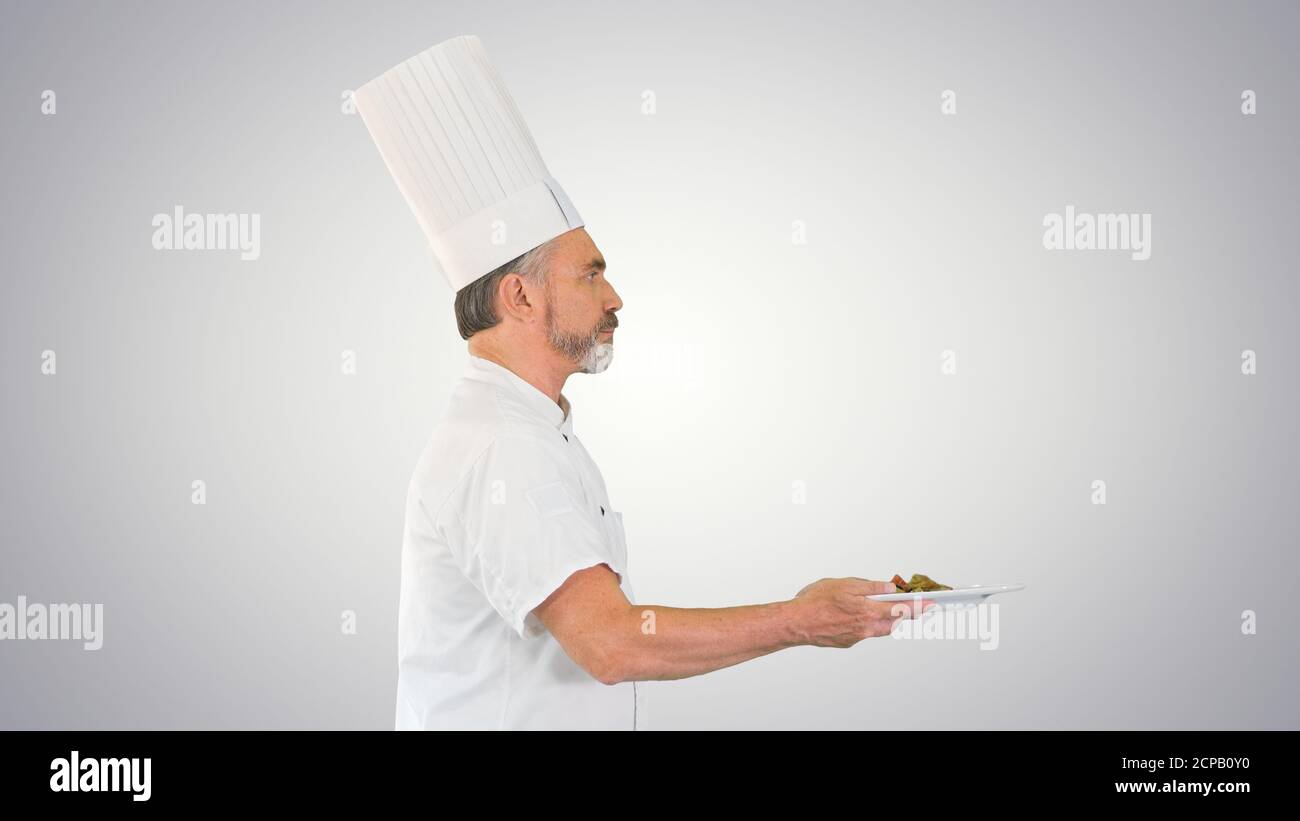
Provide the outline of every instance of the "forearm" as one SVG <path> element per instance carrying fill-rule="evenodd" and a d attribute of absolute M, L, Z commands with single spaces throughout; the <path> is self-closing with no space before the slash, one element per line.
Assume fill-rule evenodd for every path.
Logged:
<path fill-rule="evenodd" d="M 626 618 L 617 630 L 617 679 L 623 681 L 679 679 L 711 672 L 786 648 L 805 643 L 796 620 L 796 607 L 793 600 L 775 603 L 721 608 L 677 608 L 654 605 L 632 605 Z"/>

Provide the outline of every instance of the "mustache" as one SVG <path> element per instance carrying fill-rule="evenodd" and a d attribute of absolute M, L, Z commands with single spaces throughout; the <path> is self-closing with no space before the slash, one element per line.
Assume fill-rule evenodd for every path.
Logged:
<path fill-rule="evenodd" d="M 612 330 L 618 327 L 619 323 L 616 317 L 611 316 L 610 320 L 599 328 L 598 331 Z"/>

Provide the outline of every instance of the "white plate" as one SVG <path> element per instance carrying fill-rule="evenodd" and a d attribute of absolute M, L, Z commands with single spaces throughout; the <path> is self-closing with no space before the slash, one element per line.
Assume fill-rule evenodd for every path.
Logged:
<path fill-rule="evenodd" d="M 909 601 L 917 597 L 923 600 L 930 600 L 945 608 L 967 607 L 981 604 L 991 596 L 1000 593 L 1016 592 L 1025 588 L 1025 584 L 1006 584 L 1004 585 L 971 585 L 945 590 L 915 593 L 903 592 L 871 595 L 866 598 L 878 601 L 886 602 Z"/>

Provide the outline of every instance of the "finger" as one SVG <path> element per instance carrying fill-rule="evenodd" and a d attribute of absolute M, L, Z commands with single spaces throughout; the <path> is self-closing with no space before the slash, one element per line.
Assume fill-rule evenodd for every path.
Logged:
<path fill-rule="evenodd" d="M 902 619 L 894 620 L 885 619 L 872 622 L 873 632 L 874 636 L 888 636 L 894 633 L 905 620 Z"/>
<path fill-rule="evenodd" d="M 889 621 L 910 617 L 911 613 L 912 603 L 907 601 L 899 602 L 874 602 L 868 599 L 866 613 L 867 617 L 874 620 Z"/>
<path fill-rule="evenodd" d="M 866 637 L 871 638 L 882 637 L 890 635 L 893 631 L 896 623 L 887 619 L 882 620 L 876 619 L 871 619 L 866 624 Z"/>
<path fill-rule="evenodd" d="M 923 612 L 927 604 L 933 604 L 933 601 L 922 600 L 918 595 L 905 600 L 888 602 L 872 602 L 872 608 L 877 614 L 876 618 L 896 620 L 904 618 L 915 618 Z"/>
<path fill-rule="evenodd" d="M 850 590 L 854 593 L 864 595 L 870 595 L 891 593 L 896 592 L 896 586 L 891 582 L 879 581 L 854 577 L 850 577 L 845 580 L 851 582 Z"/>

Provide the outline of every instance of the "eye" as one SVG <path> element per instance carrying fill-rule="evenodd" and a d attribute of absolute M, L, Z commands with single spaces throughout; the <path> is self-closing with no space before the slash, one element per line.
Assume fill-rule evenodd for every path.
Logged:
<path fill-rule="evenodd" d="M 594 279 L 594 277 L 600 272 L 596 271 L 592 271 L 589 275 L 590 278 Z"/>

